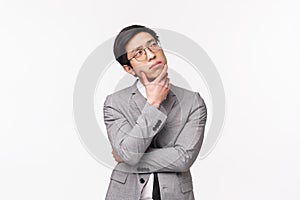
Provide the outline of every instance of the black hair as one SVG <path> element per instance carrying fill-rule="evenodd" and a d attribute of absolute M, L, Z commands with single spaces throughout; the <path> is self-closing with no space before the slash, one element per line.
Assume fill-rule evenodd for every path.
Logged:
<path fill-rule="evenodd" d="M 130 39 L 134 37 L 137 34 L 141 32 L 146 32 L 150 34 L 158 43 L 159 41 L 159 40 L 158 36 L 155 31 L 154 31 L 151 29 L 141 25 L 133 25 L 123 28 L 117 36 L 114 42 L 113 52 L 116 59 L 121 65 L 127 65 L 131 67 L 130 61 L 129 61 L 127 57 L 127 53 L 125 48 Z"/>

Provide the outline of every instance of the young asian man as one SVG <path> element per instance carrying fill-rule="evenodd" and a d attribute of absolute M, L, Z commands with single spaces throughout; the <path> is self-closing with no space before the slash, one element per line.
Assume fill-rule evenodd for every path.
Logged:
<path fill-rule="evenodd" d="M 118 163 L 112 173 L 110 182 L 106 197 L 107 200 L 160 200 L 190 200 L 194 200 L 193 185 L 190 168 L 199 154 L 203 140 L 207 114 L 205 103 L 199 94 L 171 84 L 168 75 L 168 68 L 167 59 L 161 46 L 157 34 L 151 29 L 137 24 L 123 28 L 114 41 L 114 54 L 117 60 L 126 72 L 138 78 L 133 85 L 107 96 L 104 105 L 104 119 L 109 140 L 112 146 L 112 155 Z"/>

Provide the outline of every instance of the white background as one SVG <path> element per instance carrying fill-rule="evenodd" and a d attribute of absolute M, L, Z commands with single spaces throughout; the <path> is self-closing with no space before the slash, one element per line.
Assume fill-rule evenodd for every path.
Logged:
<path fill-rule="evenodd" d="M 213 152 L 203 160 L 197 160 L 192 169 L 196 199 L 212 200 L 263 199 L 280 200 L 284 199 L 295 200 L 300 198 L 299 186 L 300 182 L 300 139 L 299 132 L 300 106 L 299 81 L 300 63 L 299 59 L 300 45 L 300 1 L 272 0 L 189 1 L 70 1 L 63 0 L 33 1 L 1 1 L 0 6 L 0 89 L 1 93 L 0 116 L 0 199 L 7 200 L 29 199 L 34 200 L 95 200 L 104 199 L 111 171 L 94 160 L 82 145 L 76 132 L 72 110 L 73 92 L 75 80 L 81 66 L 89 54 L 100 44 L 116 34 L 125 26 L 135 23 L 157 28 L 168 29 L 181 33 L 192 39 L 204 48 L 215 64 L 223 81 L 226 95 L 226 120 L 222 136 Z"/>

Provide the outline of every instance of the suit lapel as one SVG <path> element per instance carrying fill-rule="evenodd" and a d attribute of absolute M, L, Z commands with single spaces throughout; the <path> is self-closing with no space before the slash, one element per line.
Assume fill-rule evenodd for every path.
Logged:
<path fill-rule="evenodd" d="M 130 112 L 133 116 L 136 120 L 141 113 L 144 106 L 145 106 L 146 100 L 143 96 L 138 90 L 136 85 L 138 80 L 138 78 L 133 85 L 131 87 L 131 97 L 129 101 L 130 108 Z"/>
<path fill-rule="evenodd" d="M 176 98 L 177 99 L 175 94 L 174 94 L 172 90 L 172 86 L 171 84 L 171 88 L 167 96 L 166 100 L 163 101 L 160 107 L 160 110 L 166 114 L 167 115 L 169 114 L 173 107 L 176 102 Z"/>

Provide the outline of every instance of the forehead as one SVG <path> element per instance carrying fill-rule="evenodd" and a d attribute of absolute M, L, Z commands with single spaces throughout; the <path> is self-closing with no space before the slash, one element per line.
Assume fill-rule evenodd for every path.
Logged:
<path fill-rule="evenodd" d="M 126 48 L 126 51 L 130 51 L 135 49 L 143 45 L 147 42 L 152 39 L 154 39 L 151 34 L 150 34 L 146 32 L 140 32 L 130 39 L 125 48 Z"/>

